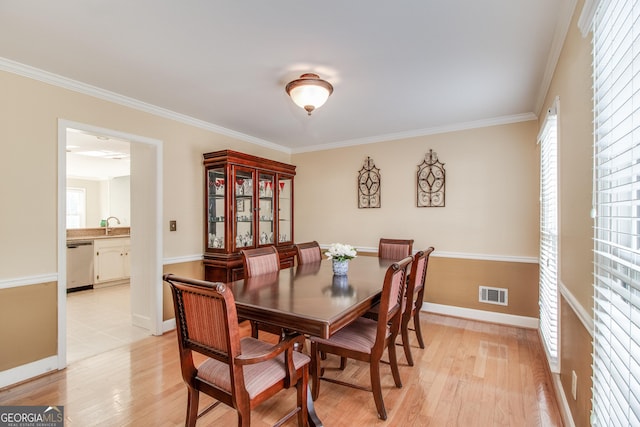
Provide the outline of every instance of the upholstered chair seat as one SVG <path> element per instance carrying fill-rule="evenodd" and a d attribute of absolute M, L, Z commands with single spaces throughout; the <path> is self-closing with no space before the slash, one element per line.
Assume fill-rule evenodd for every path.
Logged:
<path fill-rule="evenodd" d="M 270 387 L 286 378 L 286 368 L 284 354 L 279 354 L 276 358 L 255 364 L 243 366 L 243 373 L 245 381 L 245 387 L 251 400 L 265 391 Z M 197 367 L 197 376 L 200 380 L 205 381 L 230 393 L 232 392 L 229 365 L 214 359 L 208 359 Z M 249 358 L 253 356 L 269 352 L 273 345 L 250 337 L 244 337 L 240 342 L 242 355 Z M 292 352 L 293 362 L 295 370 L 310 362 L 310 358 L 305 354 L 298 352 Z"/>

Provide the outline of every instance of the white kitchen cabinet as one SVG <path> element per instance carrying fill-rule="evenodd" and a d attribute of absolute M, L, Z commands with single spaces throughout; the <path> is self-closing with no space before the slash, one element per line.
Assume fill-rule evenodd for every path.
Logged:
<path fill-rule="evenodd" d="M 94 242 L 94 283 L 98 284 L 112 281 L 128 279 L 130 272 L 130 259 L 129 255 L 130 249 L 130 238 L 110 238 L 106 239 L 96 239 Z"/>

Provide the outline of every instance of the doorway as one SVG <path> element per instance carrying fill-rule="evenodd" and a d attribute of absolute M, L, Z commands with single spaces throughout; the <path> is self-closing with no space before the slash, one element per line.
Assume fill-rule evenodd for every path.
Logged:
<path fill-rule="evenodd" d="M 60 370 L 67 365 L 67 310 L 66 287 L 66 214 L 67 142 L 69 130 L 128 142 L 131 155 L 130 191 L 137 196 L 131 198 L 131 246 L 130 250 L 131 264 L 131 276 L 129 289 L 131 320 L 132 324 L 145 329 L 147 334 L 160 335 L 163 331 L 162 308 L 162 237 L 161 233 L 162 201 L 162 141 L 64 120 L 59 120 L 58 129 L 58 267 L 59 274 L 58 289 L 58 363 Z"/>

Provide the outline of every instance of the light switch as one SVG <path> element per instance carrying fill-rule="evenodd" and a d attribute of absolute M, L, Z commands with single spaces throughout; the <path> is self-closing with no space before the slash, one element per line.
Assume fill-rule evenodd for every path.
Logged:
<path fill-rule="evenodd" d="M 176 231 L 177 229 L 177 221 L 175 220 L 170 220 L 170 231 Z"/>

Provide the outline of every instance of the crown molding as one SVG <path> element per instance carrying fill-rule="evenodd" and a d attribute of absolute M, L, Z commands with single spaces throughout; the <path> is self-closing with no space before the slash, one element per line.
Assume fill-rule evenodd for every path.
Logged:
<path fill-rule="evenodd" d="M 290 149 L 292 154 L 327 150 L 346 147 L 398 140 L 460 131 L 486 127 L 496 126 L 533 120 L 537 120 L 537 115 L 531 112 L 521 114 L 498 117 L 435 127 L 408 131 L 369 137 L 338 142 Z"/>
<path fill-rule="evenodd" d="M 26 77 L 69 90 L 91 96 L 141 111 L 216 133 L 285 153 L 291 154 L 291 150 L 286 147 L 201 120 L 163 108 L 132 98 L 77 81 L 4 58 L 0 57 L 0 70 Z"/>
<path fill-rule="evenodd" d="M 4 58 L 0 56 L 0 70 L 8 72 L 111 102 L 168 119 L 250 143 L 285 153 L 290 154 L 318 151 L 397 140 L 502 125 L 539 119 L 537 115 L 532 112 L 498 117 L 428 128 L 420 129 L 324 144 L 295 148 L 291 148 L 229 129 L 132 98 L 77 81 Z"/>
<path fill-rule="evenodd" d="M 570 0 L 567 4 L 565 8 L 561 10 L 559 18 L 557 20 L 551 47 L 543 77 L 538 94 L 537 100 L 535 106 L 535 111 L 540 112 L 542 108 L 552 81 L 555 70 L 561 54 L 572 19 L 577 4 L 577 0 Z"/>
<path fill-rule="evenodd" d="M 595 15 L 596 10 L 601 0 L 585 0 L 584 5 L 578 20 L 578 26 L 580 30 L 583 37 L 587 37 L 592 29 L 593 19 Z"/>

